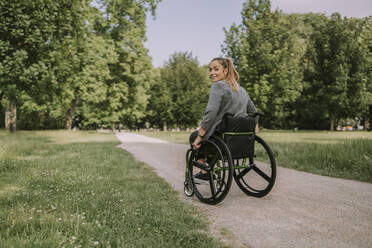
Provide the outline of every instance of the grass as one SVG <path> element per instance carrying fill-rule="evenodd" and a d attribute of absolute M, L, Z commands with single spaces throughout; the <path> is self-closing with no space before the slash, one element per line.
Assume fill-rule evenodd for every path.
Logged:
<path fill-rule="evenodd" d="M 278 165 L 312 173 L 334 177 L 343 178 L 372 183 L 372 132 L 338 132 L 316 131 L 301 131 L 297 132 L 289 131 L 270 131 L 266 130 L 257 134 L 262 137 L 270 146 L 274 153 Z M 142 132 L 142 134 L 167 140 L 172 142 L 188 144 L 188 140 L 190 133 L 184 132 Z"/>
<path fill-rule="evenodd" d="M 95 132 L 33 131 L 11 134 L 0 131 L 0 247 L 223 247 L 223 245 L 206 233 L 207 223 L 201 218 L 198 210 L 180 200 L 177 193 L 147 165 L 137 161 L 127 152 L 117 147 L 119 143 L 112 134 L 99 134 Z"/>

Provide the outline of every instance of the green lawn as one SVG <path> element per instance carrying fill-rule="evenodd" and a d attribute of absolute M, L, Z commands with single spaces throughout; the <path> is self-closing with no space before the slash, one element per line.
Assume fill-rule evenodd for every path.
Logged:
<path fill-rule="evenodd" d="M 297 132 L 289 131 L 269 131 L 265 130 L 258 134 L 269 144 L 273 151 L 278 165 L 317 174 L 350 179 L 372 183 L 372 132 L 338 132 L 316 131 L 301 131 Z M 140 132 L 142 134 L 174 142 L 187 144 L 190 133 L 184 132 Z"/>
<path fill-rule="evenodd" d="M 90 132 L 40 131 L 18 132 L 13 135 L 0 130 L 0 247 L 202 247 L 223 247 L 223 245 L 206 234 L 207 224 L 198 210 L 181 201 L 175 191 L 148 166 L 135 160 L 129 153 L 117 147 L 119 143 L 112 134 L 102 134 Z"/>

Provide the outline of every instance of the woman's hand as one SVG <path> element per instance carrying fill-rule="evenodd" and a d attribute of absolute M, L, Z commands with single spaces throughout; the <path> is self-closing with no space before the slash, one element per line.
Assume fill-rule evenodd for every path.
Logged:
<path fill-rule="evenodd" d="M 195 149 L 199 149 L 201 145 L 202 138 L 199 136 L 198 135 L 193 144 L 193 146 Z"/>
<path fill-rule="evenodd" d="M 198 130 L 198 135 L 196 139 L 194 140 L 193 145 L 194 149 L 199 149 L 201 145 L 201 143 L 205 134 L 206 134 L 206 130 L 202 127 L 200 126 Z"/>
<path fill-rule="evenodd" d="M 257 134 L 259 133 L 259 126 L 260 125 L 256 124 L 255 131 L 256 135 Z"/>

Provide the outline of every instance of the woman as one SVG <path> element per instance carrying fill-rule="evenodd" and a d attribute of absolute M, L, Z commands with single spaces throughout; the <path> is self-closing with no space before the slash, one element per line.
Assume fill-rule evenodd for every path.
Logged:
<path fill-rule="evenodd" d="M 256 112 L 256 108 L 244 88 L 240 86 L 238 82 L 239 76 L 230 58 L 215 58 L 209 63 L 210 77 L 213 83 L 212 84 L 208 102 L 203 119 L 198 130 L 192 133 L 190 137 L 190 143 L 195 149 L 199 149 L 203 139 L 207 139 L 212 135 L 216 128 L 221 122 L 223 116 L 227 113 L 234 115 L 236 117 L 243 117 L 247 116 L 247 112 Z M 203 170 L 194 176 L 202 180 L 208 180 L 208 174 L 207 176 Z M 202 163 L 206 163 L 203 159 L 198 161 Z"/>

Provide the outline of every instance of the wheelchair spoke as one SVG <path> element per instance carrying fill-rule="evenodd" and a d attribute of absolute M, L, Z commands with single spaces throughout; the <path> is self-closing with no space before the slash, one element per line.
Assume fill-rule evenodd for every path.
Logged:
<path fill-rule="evenodd" d="M 218 156 L 212 156 L 212 157 L 207 159 L 207 163 L 210 165 L 214 165 L 218 160 Z"/>
<path fill-rule="evenodd" d="M 216 191 L 213 178 L 213 173 L 211 172 L 209 173 L 210 177 L 209 180 L 211 192 L 213 198 L 215 198 L 216 194 Z"/>
<path fill-rule="evenodd" d="M 266 180 L 267 182 L 271 182 L 271 178 L 262 171 L 256 166 L 254 166 L 256 165 L 252 166 L 253 170 Z"/>
<path fill-rule="evenodd" d="M 204 168 L 207 167 L 203 164 L 196 161 L 194 161 L 192 162 L 194 166 L 199 168 L 203 170 L 207 170 Z"/>
<path fill-rule="evenodd" d="M 243 171 L 238 174 L 237 178 L 240 179 L 246 175 L 252 168 L 253 167 L 248 167 L 250 168 L 245 168 Z"/>

